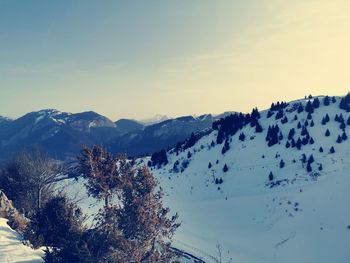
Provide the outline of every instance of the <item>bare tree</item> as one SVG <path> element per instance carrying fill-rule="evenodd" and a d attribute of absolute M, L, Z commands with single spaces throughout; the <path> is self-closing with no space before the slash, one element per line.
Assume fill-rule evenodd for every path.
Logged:
<path fill-rule="evenodd" d="M 216 249 L 216 254 L 215 263 L 224 263 L 223 254 L 223 250 L 222 246 L 218 243 L 217 242 Z M 232 263 L 232 258 L 231 258 L 227 261 L 225 262 L 229 263 Z"/>
<path fill-rule="evenodd" d="M 31 154 L 27 152 L 24 152 L 18 155 L 12 160 L 3 165 L 0 176 L 0 187 L 13 201 L 16 207 L 27 213 L 32 213 L 40 209 L 45 202 L 54 194 L 54 184 L 63 178 L 63 169 L 61 164 L 57 161 L 50 158 L 37 148 L 35 152 Z"/>

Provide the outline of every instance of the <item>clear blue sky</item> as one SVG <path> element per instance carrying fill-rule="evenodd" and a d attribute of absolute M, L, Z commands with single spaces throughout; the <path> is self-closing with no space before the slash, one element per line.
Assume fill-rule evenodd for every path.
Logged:
<path fill-rule="evenodd" d="M 267 107 L 273 100 L 289 100 L 309 94 L 343 94 L 347 92 L 350 82 L 350 57 L 349 46 L 350 10 L 349 1 L 341 0 L 330 1 L 322 0 L 296 1 L 260 0 L 190 0 L 150 0 L 146 1 L 70 0 L 49 1 L 45 0 L 0 0 L 0 115 L 16 117 L 30 111 L 46 108 L 56 108 L 63 111 L 77 112 L 92 109 L 111 118 L 129 117 L 139 119 L 146 118 L 158 113 L 174 116 L 189 114 L 214 113 L 230 110 L 246 111 L 254 106 Z"/>

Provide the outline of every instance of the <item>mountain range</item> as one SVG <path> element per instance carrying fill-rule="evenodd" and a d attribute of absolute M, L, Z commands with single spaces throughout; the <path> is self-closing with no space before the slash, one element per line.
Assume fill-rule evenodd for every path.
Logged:
<path fill-rule="evenodd" d="M 126 153 L 130 156 L 140 156 L 152 153 L 161 149 L 172 147 L 178 143 L 186 139 L 191 133 L 195 133 L 204 129 L 210 129 L 213 122 L 226 114 L 215 116 L 208 114 L 197 117 L 187 116 L 170 119 L 164 116 L 157 116 L 157 119 L 152 119 L 141 122 L 129 119 L 121 119 L 114 122 L 106 117 L 92 111 L 77 113 L 72 113 L 62 112 L 52 109 L 46 109 L 26 114 L 19 118 L 12 120 L 4 117 L 0 117 L 0 159 L 6 159 L 23 150 L 31 150 L 37 145 L 54 158 L 62 160 L 68 160 L 74 158 L 79 152 L 83 145 L 89 145 L 98 144 L 102 145 L 115 154 L 120 153 Z"/>

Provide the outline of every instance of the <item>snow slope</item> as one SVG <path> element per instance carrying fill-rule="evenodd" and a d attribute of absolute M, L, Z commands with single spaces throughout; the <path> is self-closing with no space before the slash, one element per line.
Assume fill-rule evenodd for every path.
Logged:
<path fill-rule="evenodd" d="M 170 207 L 172 213 L 178 212 L 182 223 L 175 236 L 174 247 L 190 253 L 204 260 L 208 263 L 214 262 L 217 255 L 216 244 L 221 245 L 224 259 L 240 263 L 285 263 L 308 262 L 326 263 L 330 262 L 345 263 L 350 262 L 350 207 L 347 203 L 350 198 L 350 139 L 337 143 L 337 137 L 343 133 L 338 124 L 333 118 L 341 112 L 346 122 L 350 114 L 339 108 L 340 97 L 328 106 L 324 106 L 320 96 L 321 106 L 311 115 L 315 126 L 307 128 L 315 144 L 302 145 L 301 150 L 285 146 L 290 129 L 294 128 L 296 132 L 294 139 L 301 137 L 301 129 L 296 128 L 299 121 L 303 126 L 307 118 L 307 112 L 297 113 L 293 105 L 300 103 L 305 106 L 308 100 L 291 101 L 283 113 L 288 119 L 288 123 L 282 124 L 280 119 L 276 120 L 275 114 L 267 119 L 267 111 L 262 111 L 259 122 L 263 128 L 263 133 L 258 133 L 249 125 L 230 138 L 230 149 L 222 155 L 223 144 L 216 144 L 217 131 L 213 131 L 199 140 L 194 146 L 182 152 L 177 153 L 173 150 L 168 152 L 169 163 L 165 166 L 153 170 L 165 192 L 164 203 Z M 268 127 L 277 123 L 284 137 L 279 144 L 268 147 L 265 139 Z M 92 199 L 84 198 L 80 203 L 90 214 L 96 212 L 99 206 Z M 81 180 L 69 186 L 70 193 L 86 195 Z M 313 172 L 308 172 L 305 165 L 301 160 L 302 153 L 308 157 L 312 154 L 315 160 L 311 165 Z M 178 161 L 179 167 L 188 165 L 182 172 L 175 172 L 173 168 Z M 280 182 L 277 186 L 272 187 L 268 177 L 271 171 L 274 175 L 273 183 Z M 325 125 L 321 124 L 322 119 L 328 113 L 331 120 Z M 242 142 L 238 137 L 242 130 L 247 138 Z M 282 158 L 286 162 L 283 168 L 278 167 Z M 224 180 L 222 184 L 215 184 L 215 178 Z M 329 128 L 331 135 L 327 138 L 324 133 Z M 223 168 L 226 163 L 229 171 L 223 173 Z M 334 155 L 329 152 L 332 145 L 335 149 Z M 321 162 L 323 167 L 322 171 L 317 170 Z M 344 129 L 349 133 L 349 126 Z M 321 146 L 325 151 L 319 152 Z M 209 161 L 213 167 L 208 168 Z"/>
<path fill-rule="evenodd" d="M 300 129 L 296 129 L 299 121 L 303 124 L 307 117 L 307 113 L 292 111 L 292 104 L 297 103 L 306 104 L 306 100 L 291 102 L 285 113 L 289 121 L 284 125 L 273 116 L 267 119 L 267 111 L 261 112 L 260 124 L 264 127 L 263 133 L 255 133 L 255 129 L 248 125 L 242 129 L 247 138 L 243 142 L 238 139 L 240 132 L 231 137 L 230 150 L 222 155 L 221 151 L 223 144 L 211 146 L 211 142 L 216 140 L 216 131 L 202 138 L 191 148 L 179 154 L 168 152 L 169 164 L 160 169 L 153 169 L 166 193 L 165 202 L 174 211 L 179 213 L 182 224 L 176 235 L 175 245 L 203 258 L 208 262 L 213 262 L 216 251 L 215 246 L 218 242 L 222 247 L 225 258 L 241 263 L 267 262 L 265 263 L 313 262 L 324 263 L 329 262 L 346 263 L 350 262 L 350 228 L 350 207 L 347 203 L 350 198 L 350 149 L 349 139 L 340 144 L 336 143 L 337 136 L 342 133 L 339 127 L 339 123 L 334 121 L 335 114 L 342 113 L 346 121 L 350 114 L 339 108 L 339 97 L 336 103 L 324 107 L 321 97 L 321 106 L 311 115 L 316 126 L 307 128 L 316 143 L 303 146 L 301 150 L 285 147 L 289 130 L 294 127 L 296 131 L 295 139 L 300 136 Z M 280 143 L 269 148 L 265 140 L 267 127 L 277 123 L 285 137 Z M 316 161 L 312 164 L 313 172 L 308 174 L 305 165 L 300 160 L 304 152 L 308 158 L 312 153 Z M 177 160 L 180 164 L 189 160 L 188 167 L 181 173 L 175 173 L 172 168 Z M 276 181 L 280 180 L 282 184 L 270 189 L 268 175 L 272 171 Z M 327 112 L 331 121 L 325 125 L 321 125 L 321 120 Z M 223 178 L 223 184 L 219 185 L 215 184 L 215 178 Z M 285 163 L 285 168 L 278 168 L 281 158 Z M 335 153 L 330 155 L 329 150 L 331 146 L 335 147 Z M 330 130 L 331 136 L 325 137 L 326 128 Z M 223 172 L 224 164 L 228 165 L 228 172 Z M 323 170 L 318 172 L 319 163 L 323 164 Z M 321 145 L 325 152 L 318 152 Z M 192 156 L 188 159 L 188 150 Z M 213 166 L 208 168 L 209 161 Z M 299 120 L 294 120 L 296 114 Z"/>
<path fill-rule="evenodd" d="M 22 239 L 20 235 L 15 231 L 10 228 L 7 224 L 7 220 L 3 218 L 0 218 L 0 263 L 36 263 L 43 262 L 42 257 L 44 252 L 40 250 L 34 250 L 22 244 Z"/>

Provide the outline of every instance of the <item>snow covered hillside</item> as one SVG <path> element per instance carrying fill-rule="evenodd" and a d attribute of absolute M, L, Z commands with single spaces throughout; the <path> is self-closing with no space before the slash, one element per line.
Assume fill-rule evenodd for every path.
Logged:
<path fill-rule="evenodd" d="M 346 134 L 349 130 L 350 120 L 350 113 L 339 108 L 341 97 L 327 98 L 324 106 L 324 97 L 318 97 L 314 103 L 314 98 L 296 101 L 286 104 L 275 104 L 272 109 L 261 112 L 257 118 L 261 131 L 254 122 L 253 127 L 248 123 L 233 135 L 222 133 L 218 136 L 224 123 L 218 124 L 219 128 L 201 138 L 191 147 L 185 150 L 174 149 L 167 153 L 168 165 L 153 169 L 166 193 L 165 201 L 172 211 L 179 213 L 182 224 L 176 235 L 175 246 L 186 250 L 213 263 L 217 244 L 222 245 L 224 257 L 240 263 L 264 262 L 268 263 L 293 262 L 330 262 L 345 263 L 350 262 L 350 207 L 347 203 L 350 198 L 350 145 Z M 224 141 L 218 145 L 217 140 Z"/>
<path fill-rule="evenodd" d="M 31 263 L 36 263 L 43 262 L 42 258 L 43 254 L 43 251 L 39 250 L 36 251 L 22 244 L 21 237 L 18 233 L 10 228 L 7 224 L 7 220 L 3 218 L 0 218 L 0 263 L 18 263 L 22 262 Z"/>

